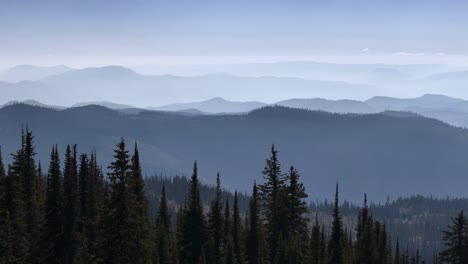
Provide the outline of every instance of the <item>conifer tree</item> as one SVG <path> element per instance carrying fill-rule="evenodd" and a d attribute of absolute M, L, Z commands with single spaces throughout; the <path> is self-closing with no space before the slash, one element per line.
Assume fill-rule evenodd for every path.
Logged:
<path fill-rule="evenodd" d="M 102 232 L 99 226 L 101 222 L 103 222 L 104 199 L 106 186 L 105 188 L 101 169 L 98 167 L 96 155 L 94 152 L 90 155 L 88 179 L 85 184 L 84 184 L 88 194 L 86 198 L 86 217 L 84 220 L 84 228 L 86 235 L 88 251 L 92 256 L 96 257 L 98 248 L 99 238 L 102 237 Z"/>
<path fill-rule="evenodd" d="M 344 238 L 342 221 L 339 209 L 339 203 L 338 184 L 336 184 L 335 203 L 334 201 L 333 217 L 331 235 L 328 247 L 328 264 L 340 264 L 344 263 L 343 258 L 343 244 Z"/>
<path fill-rule="evenodd" d="M 359 213 L 358 222 L 356 229 L 356 235 L 357 239 L 356 244 L 356 262 L 366 264 L 375 263 L 375 258 L 374 254 L 375 250 L 374 245 L 375 245 L 373 237 L 373 220 L 371 216 L 370 218 L 367 202 L 367 196 L 365 193 L 363 207 Z"/>
<path fill-rule="evenodd" d="M 307 216 L 308 213 L 307 204 L 305 200 L 308 196 L 305 191 L 303 184 L 299 180 L 300 176 L 297 170 L 291 165 L 289 176 L 288 174 L 289 186 L 287 186 L 288 192 L 288 204 L 289 208 L 288 213 L 288 217 L 289 233 L 294 236 L 298 236 L 305 241 L 307 238 L 306 234 L 307 234 L 308 219 Z"/>
<path fill-rule="evenodd" d="M 14 256 L 13 247 L 14 243 L 13 234 L 10 217 L 9 210 L 7 209 L 6 198 L 7 178 L 6 174 L 1 150 L 1 145 L 0 147 L 0 263 L 15 263 L 16 259 Z"/>
<path fill-rule="evenodd" d="M 32 263 L 36 263 L 39 258 L 40 250 L 40 206 L 38 200 L 38 187 L 37 170 L 34 158 L 35 155 L 34 138 L 31 132 L 27 129 L 23 132 L 22 153 L 20 164 L 20 174 L 23 187 L 23 196 L 25 215 L 26 229 L 28 244 L 28 258 L 27 262 Z"/>
<path fill-rule="evenodd" d="M 456 264 L 468 263 L 468 222 L 462 210 L 456 217 L 451 217 L 452 225 L 448 225 L 448 230 L 443 231 L 444 234 L 443 239 L 445 241 L 446 249 L 440 253 L 440 258 L 442 262 L 446 262 Z"/>
<path fill-rule="evenodd" d="M 64 249 L 63 263 L 70 264 L 79 262 L 81 240 L 80 235 L 80 211 L 78 179 L 77 156 L 76 145 L 74 145 L 72 150 L 71 146 L 67 146 L 65 158 L 64 169 L 63 176 L 64 174 L 64 202 L 63 217 L 64 223 L 62 241 Z"/>
<path fill-rule="evenodd" d="M 259 199 L 258 194 L 258 189 L 256 183 L 254 183 L 252 194 L 249 205 L 249 217 L 250 217 L 248 233 L 247 238 L 247 259 L 249 264 L 262 264 L 266 263 L 269 258 L 265 239 L 263 230 L 263 226 L 260 217 Z"/>
<path fill-rule="evenodd" d="M 231 218 L 229 201 L 230 200 L 226 199 L 224 210 L 224 236 L 223 240 L 224 260 L 223 262 L 226 264 L 231 264 L 235 263 L 235 255 L 233 243 L 232 228 L 232 222 Z"/>
<path fill-rule="evenodd" d="M 222 201 L 222 192 L 220 184 L 220 177 L 218 172 L 216 180 L 216 193 L 215 197 L 211 202 L 210 210 L 208 216 L 209 229 L 212 248 L 212 263 L 219 264 L 223 262 L 223 241 L 222 241 L 224 230 L 223 232 L 224 226 L 223 208 Z"/>
<path fill-rule="evenodd" d="M 308 222 L 309 224 L 307 204 L 305 200 L 308 196 L 303 185 L 300 181 L 300 176 L 297 170 L 291 165 L 288 177 L 289 184 L 287 187 L 287 199 L 288 210 L 287 215 L 288 233 L 286 238 L 297 243 L 293 248 L 289 243 L 289 256 L 295 258 L 299 263 L 303 263 L 307 262 L 309 256 L 308 243 L 309 239 L 308 234 Z"/>
<path fill-rule="evenodd" d="M 264 214 L 266 218 L 266 226 L 267 236 L 270 252 L 270 262 L 275 262 L 277 244 L 281 233 L 286 234 L 288 225 L 287 224 L 287 190 L 285 184 L 285 177 L 282 173 L 280 163 L 277 156 L 278 152 L 272 144 L 271 151 L 271 157 L 266 160 L 266 165 L 263 171 L 265 183 L 259 186 L 260 191 L 264 207 Z"/>
<path fill-rule="evenodd" d="M 242 233 L 243 235 L 242 225 L 242 221 L 240 217 L 239 207 L 238 202 L 238 195 L 237 191 L 235 191 L 234 196 L 233 210 L 232 225 L 232 234 L 234 254 L 235 263 L 239 264 L 243 264 L 245 261 L 244 249 L 243 240 Z"/>
<path fill-rule="evenodd" d="M 63 232 L 63 196 L 62 181 L 60 165 L 60 160 L 57 146 L 53 146 L 51 154 L 47 177 L 47 187 L 44 231 L 43 236 L 43 243 L 45 244 L 44 255 L 42 259 L 44 263 L 61 263 L 65 261 L 61 258 L 64 256 L 62 236 Z"/>
<path fill-rule="evenodd" d="M 128 182 L 130 193 L 130 211 L 132 214 L 133 222 L 137 229 L 136 234 L 138 243 L 137 248 L 139 252 L 137 254 L 141 259 L 141 263 L 146 263 L 150 262 L 151 258 L 152 243 L 151 238 L 151 225 L 150 216 L 148 210 L 149 206 L 144 189 L 144 182 L 141 169 L 139 153 L 137 144 L 135 141 L 134 154 L 131 159 L 132 168 L 131 169 L 132 172 Z"/>
<path fill-rule="evenodd" d="M 22 130 L 21 141 L 21 148 L 12 154 L 13 162 L 8 166 L 8 170 L 5 185 L 4 203 L 5 208 L 4 212 L 9 215 L 9 222 L 10 222 L 12 238 L 14 247 L 13 252 L 13 258 L 20 263 L 27 263 L 27 258 L 30 257 L 30 244 L 28 239 L 27 226 L 25 219 L 24 197 L 22 173 L 22 169 L 24 157 L 24 151 L 25 141 L 24 130 Z"/>
<path fill-rule="evenodd" d="M 318 216 L 316 213 L 315 217 L 315 221 L 314 224 L 312 228 L 310 240 L 310 263 L 313 264 L 321 264 L 321 234 L 320 225 L 318 220 Z"/>
<path fill-rule="evenodd" d="M 207 236 L 205 218 L 203 212 L 203 205 L 201 198 L 198 174 L 197 163 L 195 162 L 194 164 L 187 201 L 187 207 L 183 214 L 182 233 L 180 244 L 181 244 L 180 261 L 182 263 L 197 263 L 200 259 L 203 249 L 206 245 L 207 241 Z"/>
<path fill-rule="evenodd" d="M 110 172 L 108 174 L 110 181 L 110 195 L 106 211 L 105 228 L 104 234 L 105 238 L 103 242 L 105 262 L 121 264 L 128 263 L 144 263 L 141 256 L 138 247 L 139 244 L 135 222 L 134 213 L 131 212 L 132 195 L 129 189 L 129 182 L 132 172 L 132 167 L 130 163 L 130 158 L 125 146 L 125 142 L 122 138 L 114 152 L 114 160 L 109 167 Z"/>
<path fill-rule="evenodd" d="M 155 226 L 156 228 L 155 232 L 156 238 L 155 244 L 156 248 L 155 253 L 153 257 L 153 263 L 166 264 L 173 263 L 174 258 L 173 253 L 173 244 L 171 228 L 171 222 L 167 203 L 166 192 L 166 188 L 163 184 L 160 200 L 159 208 L 158 212 Z"/>

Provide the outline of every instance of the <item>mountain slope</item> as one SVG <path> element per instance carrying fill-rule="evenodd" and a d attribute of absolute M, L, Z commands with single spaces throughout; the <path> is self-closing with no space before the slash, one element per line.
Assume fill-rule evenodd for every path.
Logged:
<path fill-rule="evenodd" d="M 88 68 L 71 71 L 58 75 L 48 77 L 33 83 L 37 86 L 35 93 L 25 90 L 22 85 L 17 85 L 13 93 L 9 97 L 1 98 L 6 101 L 15 100 L 26 94 L 31 97 L 27 99 L 40 100 L 39 95 L 44 94 L 50 95 L 45 103 L 71 105 L 77 102 L 98 101 L 125 102 L 132 105 L 143 106 L 165 105 L 171 103 L 187 101 L 187 100 L 200 101 L 213 97 L 221 97 L 236 101 L 254 101 L 259 98 L 272 102 L 281 100 L 290 97 L 314 97 L 321 96 L 333 98 L 337 95 L 350 98 L 361 98 L 372 94 L 372 87 L 367 85 L 333 81 L 323 81 L 284 77 L 244 77 L 228 75 L 210 75 L 185 77 L 165 75 L 151 76 L 137 74 L 130 69 L 118 66 L 109 66 L 97 68 Z M 0 91 L 6 89 L 4 85 L 0 84 Z"/>
<path fill-rule="evenodd" d="M 211 116 L 201 115 L 185 115 L 163 112 L 140 112 L 136 114 L 125 114 L 98 106 L 91 106 L 57 110 L 21 105 L 14 105 L 0 109 L 0 141 L 5 158 L 19 146 L 19 133 L 22 123 L 34 131 L 40 160 L 47 163 L 51 145 L 59 143 L 63 155 L 65 144 L 78 143 L 80 152 L 96 149 L 101 163 L 105 169 L 111 159 L 113 146 L 123 136 L 130 142 L 138 139 L 143 168 L 146 174 L 161 173 L 166 175 L 189 174 L 194 160 L 198 160 L 201 178 L 205 181 L 212 182 L 219 171 L 227 187 L 244 191 L 256 180 L 261 183 L 261 173 L 272 142 L 277 146 L 284 171 L 294 164 L 302 174 L 302 179 L 312 199 L 329 197 L 337 180 L 343 187 L 342 192 L 343 198 L 360 201 L 364 191 L 374 200 L 385 200 L 389 193 L 393 197 L 412 194 L 466 196 L 468 162 L 468 131 L 452 127 L 436 120 L 413 115 L 380 114 L 358 115 L 348 115 L 300 110 L 281 107 L 268 107 L 256 110 L 246 115 Z"/>
<path fill-rule="evenodd" d="M 241 102 L 229 101 L 222 99 L 224 98 L 216 97 L 205 101 L 189 103 L 181 103 L 173 104 L 157 107 L 148 107 L 152 110 L 173 111 L 180 111 L 190 109 L 196 109 L 202 112 L 209 113 L 234 113 L 247 112 L 267 105 L 264 103 L 252 101 L 250 102 Z"/>

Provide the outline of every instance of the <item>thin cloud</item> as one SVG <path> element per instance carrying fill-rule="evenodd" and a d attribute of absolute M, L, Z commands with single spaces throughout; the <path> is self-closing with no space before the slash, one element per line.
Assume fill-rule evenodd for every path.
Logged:
<path fill-rule="evenodd" d="M 401 51 L 399 52 L 392 53 L 395 55 L 400 56 L 423 56 L 426 54 L 422 53 L 414 53 L 410 52 Z"/>

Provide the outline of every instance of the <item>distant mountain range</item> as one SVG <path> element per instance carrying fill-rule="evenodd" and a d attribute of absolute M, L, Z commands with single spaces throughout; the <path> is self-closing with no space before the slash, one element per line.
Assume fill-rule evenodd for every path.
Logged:
<path fill-rule="evenodd" d="M 454 97 L 468 98 L 468 91 L 463 87 L 468 87 L 468 70 L 462 68 L 442 65 L 347 65 L 304 62 L 292 62 L 288 63 L 243 65 L 218 65 L 222 74 L 213 74 L 216 68 L 206 66 L 206 73 L 198 75 L 143 75 L 131 69 L 119 66 L 94 67 L 75 70 L 65 66 L 50 67 L 18 66 L 0 73 L 0 90 L 2 103 L 13 100 L 36 100 L 51 105 L 70 105 L 80 102 L 108 101 L 119 104 L 132 105 L 140 107 L 166 105 L 175 103 L 201 101 L 215 97 L 219 97 L 240 102 L 266 102 L 270 103 L 286 100 L 290 98 L 317 98 L 363 100 L 376 95 L 389 95 L 393 97 L 414 97 L 427 93 L 448 95 Z M 241 71 L 242 67 L 253 71 Z M 170 73 L 170 67 L 166 67 Z"/>
<path fill-rule="evenodd" d="M 116 110 L 125 113 L 137 113 L 148 110 L 176 112 L 176 113 L 188 115 L 213 115 L 246 113 L 262 107 L 278 105 L 292 108 L 323 111 L 333 113 L 348 113 L 361 114 L 378 113 L 386 111 L 398 111 L 415 113 L 427 117 L 434 118 L 458 127 L 468 127 L 468 101 L 461 99 L 441 95 L 428 94 L 415 98 L 399 98 L 376 96 L 366 101 L 350 100 L 329 100 L 321 98 L 301 99 L 290 99 L 281 101 L 271 104 L 253 101 L 249 102 L 229 101 L 218 97 L 203 101 L 188 103 L 179 103 L 156 107 L 138 108 L 134 106 L 109 102 L 105 101 L 99 102 L 88 102 L 76 103 L 70 107 L 78 107 L 90 105 L 97 105 Z M 62 109 L 65 107 L 48 105 L 32 100 L 26 100 L 24 101 L 9 101 L 6 105 L 21 103 L 34 106 L 39 106 L 58 109 Z"/>
<path fill-rule="evenodd" d="M 427 94 L 420 97 L 414 98 L 397 98 L 377 96 L 365 101 L 351 100 L 327 100 L 322 98 L 300 99 L 292 99 L 280 101 L 272 104 L 268 104 L 260 102 L 236 102 L 224 100 L 220 98 L 215 98 L 201 102 L 173 104 L 160 107 L 155 107 L 149 108 L 154 110 L 175 111 L 183 111 L 187 109 L 192 109 L 200 111 L 200 114 L 205 113 L 217 114 L 226 113 L 235 113 L 248 112 L 261 107 L 269 105 L 277 105 L 300 109 L 317 110 L 334 113 L 355 113 L 359 114 L 368 113 L 377 113 L 385 111 L 396 111 L 413 112 L 428 117 L 435 118 L 455 126 L 468 127 L 468 101 L 461 99 L 441 95 Z"/>
<path fill-rule="evenodd" d="M 206 182 L 213 182 L 217 172 L 221 173 L 223 184 L 233 190 L 246 191 L 253 181 L 261 182 L 261 173 L 272 143 L 277 146 L 283 170 L 287 171 L 290 165 L 295 165 L 300 172 L 311 199 L 330 197 L 337 180 L 342 185 L 341 194 L 346 199 L 359 202 L 366 191 L 372 200 L 385 200 L 389 193 L 393 197 L 417 194 L 440 196 L 466 196 L 468 162 L 468 131 L 450 126 L 436 120 L 405 112 L 386 112 L 375 114 L 337 114 L 280 107 L 264 107 L 246 114 L 216 115 L 190 115 L 183 113 L 154 111 L 124 112 L 97 106 L 76 107 L 60 110 L 21 104 L 14 104 L 0 109 L 0 141 L 5 160 L 10 161 L 9 153 L 13 152 L 20 146 L 20 128 L 26 124 L 34 133 L 37 144 L 36 152 L 43 165 L 47 164 L 52 144 L 59 144 L 62 156 L 66 144 L 79 143 L 79 152 L 88 152 L 95 149 L 104 169 L 112 159 L 112 149 L 121 137 L 125 137 L 130 145 L 138 139 L 144 173 L 148 175 L 159 173 L 164 175 L 189 174 L 194 160 L 198 160 L 201 178 Z"/>

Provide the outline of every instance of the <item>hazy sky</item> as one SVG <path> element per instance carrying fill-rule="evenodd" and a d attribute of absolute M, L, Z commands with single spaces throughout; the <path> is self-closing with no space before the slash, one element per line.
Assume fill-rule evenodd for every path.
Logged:
<path fill-rule="evenodd" d="M 313 60 L 339 62 L 437 63 L 468 64 L 468 1 L 434 0 L 360 0 L 258 1 L 224 0 L 208 1 L 192 0 L 188 1 L 172 0 L 165 1 L 71 0 L 0 0 L 0 67 L 26 63 L 43 65 L 64 64 L 77 67 L 112 64 L 130 65 L 153 64 L 176 64 L 262 62 L 289 60 Z"/>

